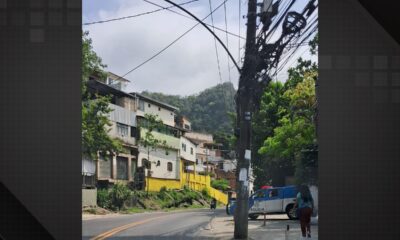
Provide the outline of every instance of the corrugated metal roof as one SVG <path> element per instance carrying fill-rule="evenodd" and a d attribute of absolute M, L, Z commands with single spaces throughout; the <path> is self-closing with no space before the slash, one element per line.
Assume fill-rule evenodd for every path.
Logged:
<path fill-rule="evenodd" d="M 177 111 L 180 109 L 176 107 L 162 102 L 149 97 L 143 95 L 135 92 L 133 92 L 129 94 L 135 95 L 139 98 L 141 98 L 150 102 L 157 105 L 157 104 L 171 110 L 175 110 Z"/>

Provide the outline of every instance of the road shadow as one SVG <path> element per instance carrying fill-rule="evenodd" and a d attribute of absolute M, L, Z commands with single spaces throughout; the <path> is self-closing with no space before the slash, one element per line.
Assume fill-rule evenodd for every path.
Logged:
<path fill-rule="evenodd" d="M 176 240 L 195 239 L 204 239 L 206 240 L 211 239 L 215 240 L 216 239 L 222 239 L 217 236 L 215 237 L 199 237 L 201 238 L 194 236 L 176 235 L 166 236 L 146 235 L 144 236 L 119 236 L 107 238 L 107 240 L 130 240 L 134 239 L 147 240 Z M 85 240 L 89 240 L 91 238 L 85 238 L 87 237 L 81 239 Z"/>
<path fill-rule="evenodd" d="M 286 221 L 292 223 L 298 222 L 298 220 L 282 219 L 268 219 L 267 217 L 266 222 L 284 222 Z M 262 222 L 265 220 L 261 217 L 257 219 L 248 219 L 249 222 Z M 234 220 L 232 219 L 226 219 L 228 220 L 223 220 L 223 222 L 234 222 Z"/>
<path fill-rule="evenodd" d="M 296 222 L 297 222 L 297 220 L 283 219 L 268 219 L 267 217 L 266 221 L 269 222 L 284 222 L 286 221 L 291 223 Z M 249 223 L 250 221 L 253 222 L 263 222 L 264 220 L 261 216 L 260 218 L 252 220 L 253 219 L 249 219 Z"/>

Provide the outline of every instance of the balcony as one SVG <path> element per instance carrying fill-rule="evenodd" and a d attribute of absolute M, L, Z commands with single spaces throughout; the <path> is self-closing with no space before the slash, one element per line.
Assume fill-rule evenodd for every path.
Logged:
<path fill-rule="evenodd" d="M 160 132 L 153 131 L 152 134 L 154 137 L 155 138 L 162 141 L 165 140 L 167 145 L 175 149 L 180 149 L 180 138 L 179 138 L 169 135 L 162 133 L 158 133 Z M 140 136 L 145 136 L 147 129 L 143 128 L 142 128 L 140 132 Z"/>
<path fill-rule="evenodd" d="M 118 122 L 129 126 L 136 127 L 136 113 L 134 112 L 114 104 L 109 104 L 109 108 L 110 107 L 112 111 L 109 114 L 109 119 L 114 122 Z"/>
<path fill-rule="evenodd" d="M 134 129 L 131 129 L 136 127 L 136 113 L 127 109 L 114 104 L 108 104 L 112 111 L 109 114 L 109 118 L 112 124 L 109 128 L 109 133 L 108 131 L 109 136 L 113 138 L 117 138 L 121 140 L 125 143 L 129 145 L 136 145 L 136 141 L 135 137 L 131 134 L 133 130 Z M 122 132 L 118 130 L 118 126 L 116 126 L 120 124 L 126 127 L 125 133 L 122 133 Z"/>

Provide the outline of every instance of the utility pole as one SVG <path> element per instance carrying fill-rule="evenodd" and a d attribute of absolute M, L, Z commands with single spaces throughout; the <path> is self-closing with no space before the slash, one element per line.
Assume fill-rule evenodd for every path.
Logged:
<path fill-rule="evenodd" d="M 306 26 L 307 22 L 303 15 L 310 16 L 317 6 L 314 0 L 309 0 L 306 6 L 301 14 L 293 11 L 289 12 L 288 11 L 296 1 L 291 1 L 286 10 L 272 28 L 274 30 L 283 19 L 281 36 L 275 43 L 269 43 L 268 38 L 274 31 L 270 30 L 271 19 L 277 15 L 278 11 L 278 7 L 281 1 L 264 0 L 262 4 L 257 4 L 257 0 L 248 0 L 247 27 L 245 53 L 243 67 L 240 69 L 238 65 L 227 48 L 214 32 L 201 20 L 179 5 L 169 0 L 164 0 L 180 9 L 191 16 L 210 32 L 218 41 L 228 54 L 230 58 L 235 65 L 240 74 L 238 91 L 235 99 L 237 116 L 235 134 L 237 138 L 236 152 L 238 158 L 236 175 L 237 181 L 237 197 L 234 218 L 235 222 L 234 239 L 247 239 L 248 233 L 248 219 L 249 169 L 251 157 L 251 123 L 252 113 L 258 109 L 260 100 L 264 90 L 271 80 L 269 72 L 272 68 L 276 68 L 284 50 L 293 39 Z M 256 30 L 257 32 L 256 20 L 258 16 L 263 24 L 262 33 L 256 43 Z M 261 15 L 257 14 L 257 5 L 262 7 Z"/>
<path fill-rule="evenodd" d="M 237 137 L 237 145 L 238 161 L 236 174 L 237 180 L 237 190 L 236 206 L 234 216 L 235 223 L 234 228 L 234 239 L 246 239 L 248 235 L 248 199 L 249 195 L 248 184 L 248 174 L 250 159 L 245 159 L 245 154 L 246 150 L 250 150 L 251 116 L 252 116 L 251 82 L 252 82 L 256 73 L 257 57 L 257 50 L 255 46 L 256 40 L 257 0 L 248 0 L 247 26 L 246 41 L 244 62 L 239 80 L 239 86 L 236 98 L 237 122 L 237 129 L 236 133 Z"/>

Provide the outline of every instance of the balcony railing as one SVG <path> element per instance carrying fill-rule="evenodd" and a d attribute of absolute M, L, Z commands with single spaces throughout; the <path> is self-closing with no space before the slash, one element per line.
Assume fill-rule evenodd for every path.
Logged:
<path fill-rule="evenodd" d="M 180 147 L 180 138 L 162 133 L 156 132 L 158 131 L 153 131 L 152 134 L 154 137 L 155 138 L 162 141 L 165 140 L 168 146 L 173 148 L 175 149 L 179 149 Z M 142 136 L 145 136 L 147 129 L 143 128 L 142 128 L 140 132 L 141 137 Z"/>

